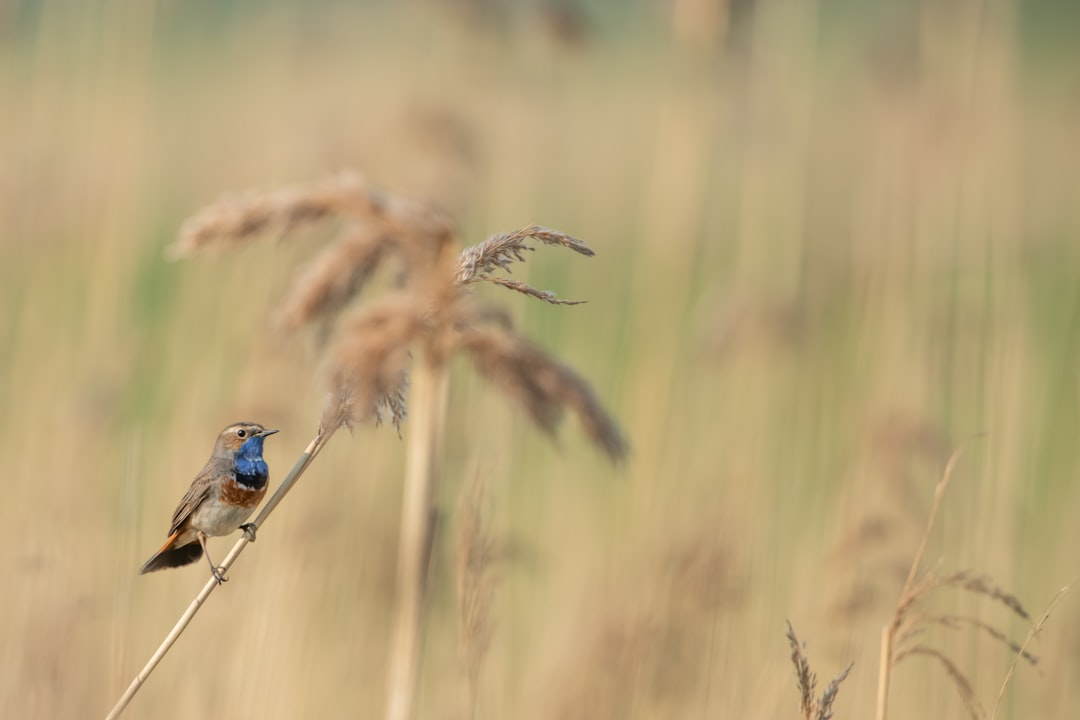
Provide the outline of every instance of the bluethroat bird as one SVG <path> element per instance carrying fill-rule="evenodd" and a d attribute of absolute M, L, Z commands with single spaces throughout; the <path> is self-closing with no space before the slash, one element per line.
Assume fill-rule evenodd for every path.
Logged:
<path fill-rule="evenodd" d="M 226 579 L 210 558 L 206 545 L 206 537 L 226 535 L 243 528 L 250 541 L 254 541 L 254 525 L 243 524 L 265 495 L 269 473 L 268 466 L 262 456 L 264 438 L 279 431 L 266 429 L 259 424 L 243 422 L 230 425 L 219 434 L 211 457 L 194 480 L 174 512 L 167 542 L 140 568 L 140 574 L 195 563 L 205 552 L 214 576 L 220 584 Z"/>

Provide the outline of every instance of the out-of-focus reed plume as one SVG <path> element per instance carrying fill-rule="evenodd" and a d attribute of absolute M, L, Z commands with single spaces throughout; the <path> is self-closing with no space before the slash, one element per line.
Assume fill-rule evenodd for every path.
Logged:
<path fill-rule="evenodd" d="M 624 458 L 628 447 L 617 425 L 600 403 L 588 382 L 573 371 L 522 337 L 507 329 L 468 327 L 462 329 L 459 335 L 460 347 L 467 352 L 481 376 L 499 386 L 524 409 L 537 426 L 548 433 L 553 433 L 568 408 L 577 415 L 588 437 L 614 460 Z"/>
<path fill-rule="evenodd" d="M 249 192 L 227 196 L 203 209 L 183 223 L 177 242 L 168 249 L 169 258 L 177 259 L 202 252 L 223 250 L 270 234 L 281 234 L 302 229 L 327 218 L 356 210 L 352 205 L 364 196 L 364 183 L 360 176 L 348 172 L 338 174 L 317 183 L 293 186 L 269 192 Z"/>
<path fill-rule="evenodd" d="M 407 296 L 398 294 L 361 307 L 343 319 L 339 338 L 329 350 L 326 360 L 329 401 L 324 409 L 324 425 L 331 415 L 343 414 L 345 422 L 349 425 L 373 419 L 377 422 L 383 418 L 382 411 L 387 409 L 395 426 L 399 428 L 407 414 L 405 396 L 409 346 L 419 331 L 418 314 Z"/>
<path fill-rule="evenodd" d="M 390 238 L 385 235 L 376 235 L 360 230 L 339 239 L 325 249 L 297 276 L 289 293 L 278 311 L 277 322 L 282 329 L 293 332 L 321 317 L 332 317 L 341 311 L 350 300 L 359 294 L 375 272 L 384 255 L 390 248 Z"/>
<path fill-rule="evenodd" d="M 488 498 L 486 486 L 478 475 L 463 487 L 459 498 L 456 521 L 455 566 L 455 582 L 459 613 L 459 634 L 458 651 L 467 681 L 469 717 L 477 717 L 477 692 L 481 667 L 489 647 L 493 631 L 492 609 L 495 587 L 494 565 L 497 560 L 498 548 L 490 530 L 490 522 L 487 512 Z"/>
<path fill-rule="evenodd" d="M 904 583 L 910 571 L 910 547 L 918 541 L 925 529 L 927 502 L 918 483 L 925 473 L 936 472 L 949 458 L 949 444 L 945 433 L 927 418 L 907 413 L 891 412 L 882 414 L 866 424 L 867 430 L 861 434 L 857 456 L 851 472 L 852 480 L 848 502 L 850 520 L 840 526 L 840 535 L 831 553 L 828 586 L 828 611 L 833 620 L 847 624 L 891 612 L 895 604 L 895 589 Z"/>
<path fill-rule="evenodd" d="M 737 607 L 742 599 L 739 576 L 732 550 L 717 538 L 716 519 L 711 516 L 691 525 L 688 535 L 667 540 L 652 562 L 634 564 L 634 601 L 627 607 L 607 603 L 584 614 L 573 633 L 573 642 L 553 679 L 544 682 L 545 702 L 536 716 L 548 718 L 611 720 L 639 715 L 645 717 L 680 717 L 687 699 L 695 697 L 713 682 L 712 649 L 718 616 Z"/>

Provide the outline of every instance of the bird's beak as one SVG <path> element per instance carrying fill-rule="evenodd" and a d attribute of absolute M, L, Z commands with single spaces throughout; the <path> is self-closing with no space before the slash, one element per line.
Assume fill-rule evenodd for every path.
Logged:
<path fill-rule="evenodd" d="M 267 430 L 264 430 L 257 434 L 261 437 L 265 437 L 279 432 L 279 430 L 275 429 L 271 429 Z"/>

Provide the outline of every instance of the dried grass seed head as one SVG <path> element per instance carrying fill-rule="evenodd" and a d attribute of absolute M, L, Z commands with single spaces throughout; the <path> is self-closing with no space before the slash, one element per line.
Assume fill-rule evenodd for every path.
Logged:
<path fill-rule="evenodd" d="M 816 676 L 810 669 L 809 663 L 805 655 L 791 623 L 787 621 L 788 630 L 786 635 L 791 649 L 791 661 L 795 668 L 798 689 L 800 693 L 800 708 L 804 718 L 811 719 L 815 704 Z"/>
<path fill-rule="evenodd" d="M 358 423 L 368 419 L 380 419 L 380 410 L 388 410 L 396 427 L 404 419 L 406 411 L 404 392 L 410 347 L 420 329 L 420 312 L 411 298 L 401 292 L 378 302 L 359 308 L 344 318 L 337 340 L 328 353 L 327 380 L 333 397 L 348 399 L 349 412 L 347 422 Z"/>
<path fill-rule="evenodd" d="M 509 272 L 513 262 L 525 262 L 524 252 L 531 252 L 535 249 L 528 244 L 528 240 L 536 240 L 546 245 L 561 246 L 590 257 L 596 254 L 584 243 L 564 233 L 537 226 L 530 226 L 514 232 L 494 235 L 483 242 L 465 249 L 460 255 L 457 275 L 459 283 L 466 283 L 475 281 L 493 273 L 500 269 Z"/>
<path fill-rule="evenodd" d="M 245 243 L 267 233 L 282 234 L 317 222 L 332 216 L 355 212 L 357 208 L 370 205 L 370 194 L 363 179 L 355 173 L 343 172 L 317 183 L 292 186 L 268 192 L 251 192 L 225 197 L 201 210 L 183 224 L 178 239 L 167 251 L 170 258 L 178 259 L 202 252 L 217 251 Z"/>
<path fill-rule="evenodd" d="M 855 663 L 849 664 L 842 672 L 833 679 L 819 698 L 815 697 L 817 677 L 815 673 L 811 671 L 808 660 L 790 622 L 787 621 L 787 638 L 792 652 L 791 659 L 796 671 L 797 684 L 800 694 L 800 710 L 805 720 L 829 720 L 833 716 L 832 707 L 838 693 L 840 684 L 846 679 Z"/>

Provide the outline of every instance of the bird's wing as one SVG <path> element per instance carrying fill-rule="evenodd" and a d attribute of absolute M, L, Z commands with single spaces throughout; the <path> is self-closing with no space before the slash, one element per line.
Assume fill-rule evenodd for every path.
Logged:
<path fill-rule="evenodd" d="M 170 535 L 178 531 L 183 524 L 201 503 L 209 497 L 213 488 L 215 479 L 229 471 L 211 460 L 195 478 L 175 510 L 169 532 Z"/>

